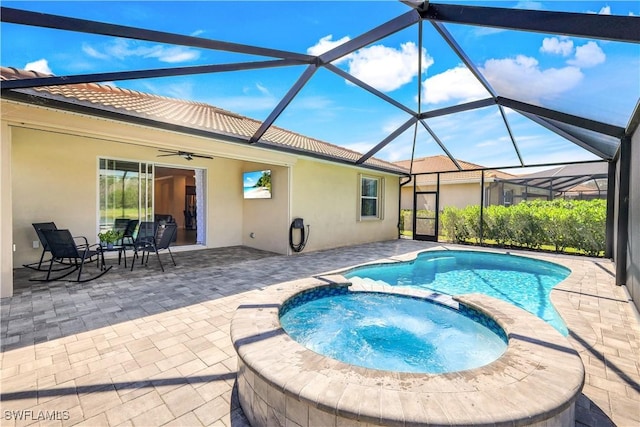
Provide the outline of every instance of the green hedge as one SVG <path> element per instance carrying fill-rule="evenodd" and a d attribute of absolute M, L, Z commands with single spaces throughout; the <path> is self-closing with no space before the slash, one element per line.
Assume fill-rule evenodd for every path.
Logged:
<path fill-rule="evenodd" d="M 601 256 L 605 249 L 606 200 L 581 201 L 557 199 L 552 201 L 539 201 L 523 202 L 513 206 L 491 206 L 484 209 L 483 240 L 493 241 L 496 245 L 538 249 L 544 247 L 550 247 L 559 253 L 571 248 L 575 251 L 595 256 Z M 480 240 L 480 207 L 476 205 L 463 208 L 447 207 L 440 213 L 441 231 L 445 239 L 458 243 Z"/>

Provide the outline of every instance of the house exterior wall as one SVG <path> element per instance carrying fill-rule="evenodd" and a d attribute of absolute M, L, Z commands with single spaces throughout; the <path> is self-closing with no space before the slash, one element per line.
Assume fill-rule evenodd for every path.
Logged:
<path fill-rule="evenodd" d="M 441 182 L 440 186 L 439 203 L 440 210 L 447 206 L 451 206 L 459 208 L 464 208 L 469 205 L 479 205 L 481 197 L 480 192 L 480 183 L 479 182 L 450 184 Z M 402 209 L 413 209 L 413 187 L 409 185 L 402 187 L 401 206 Z M 436 185 L 418 185 L 418 191 L 436 191 Z"/>
<path fill-rule="evenodd" d="M 98 157 L 105 157 L 136 161 L 154 161 L 155 153 L 150 148 L 76 135 L 14 127 L 12 133 L 13 218 L 13 241 L 16 246 L 13 265 L 17 266 L 38 260 L 42 248 L 33 249 L 33 242 L 38 240 L 31 223 L 54 221 L 58 228 L 69 228 L 74 235 L 86 236 L 90 243 L 97 243 L 98 217 Z M 195 159 L 189 162 L 189 167 L 204 168 L 208 171 L 206 187 L 210 189 L 215 188 L 221 199 L 225 199 L 224 206 L 216 207 L 216 197 L 212 194 L 207 194 L 207 223 L 208 229 L 207 246 L 212 247 L 236 245 L 241 244 L 242 218 L 241 174 L 243 162 L 229 159 Z M 175 165 L 186 166 L 186 161 L 176 156 Z M 218 227 L 219 222 L 225 226 Z"/>
<path fill-rule="evenodd" d="M 289 225 L 292 218 L 303 217 L 312 227 L 307 251 L 397 238 L 398 208 L 398 176 L 244 145 L 226 143 L 206 138 L 41 107 L 2 100 L 2 133 L 0 183 L 0 264 L 2 268 L 1 297 L 11 296 L 13 291 L 12 269 L 38 260 L 43 248 L 33 248 L 33 242 L 39 240 L 31 223 L 54 221 L 58 228 L 69 228 L 73 235 L 85 235 L 91 243 L 97 243 L 98 221 L 98 195 L 99 157 L 132 161 L 157 162 L 158 149 L 177 149 L 213 155 L 214 159 L 195 158 L 191 161 L 177 157 L 163 157 L 159 162 L 162 166 L 205 169 L 205 218 L 207 230 L 205 245 L 209 247 L 244 245 L 283 254 L 290 253 L 288 241 Z M 382 201 L 385 214 L 383 220 L 357 221 L 359 177 L 361 173 L 385 178 L 384 195 Z M 242 173 L 248 170 L 272 169 L 273 198 L 245 200 L 243 196 Z"/>
<path fill-rule="evenodd" d="M 242 239 L 242 244 L 248 246 L 263 250 L 284 254 L 288 251 L 287 239 L 289 214 L 289 167 L 272 166 L 253 162 L 243 164 L 243 172 L 271 169 L 272 197 L 268 199 L 243 199 L 242 218 L 243 222 Z M 241 176 L 236 180 L 241 183 Z M 239 190 L 241 194 L 243 190 L 241 186 Z"/>
<path fill-rule="evenodd" d="M 308 242 L 304 251 L 309 251 L 398 238 L 398 212 L 399 178 L 396 176 L 332 164 L 301 159 L 292 167 L 292 199 L 291 218 L 303 218 L 305 225 L 310 225 Z M 384 178 L 384 193 L 381 205 L 384 210 L 384 218 L 380 220 L 358 220 L 360 173 L 370 177 Z M 288 223 L 286 237 L 288 243 Z"/>

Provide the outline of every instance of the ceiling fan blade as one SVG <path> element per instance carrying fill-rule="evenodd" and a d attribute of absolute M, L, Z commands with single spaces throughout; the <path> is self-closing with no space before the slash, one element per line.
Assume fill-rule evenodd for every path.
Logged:
<path fill-rule="evenodd" d="M 213 159 L 212 156 L 205 155 L 195 154 L 191 152 L 176 150 L 172 151 L 170 150 L 158 149 L 158 151 L 169 154 L 160 154 L 156 157 L 175 156 L 179 156 L 189 161 L 195 157 L 209 159 Z"/>

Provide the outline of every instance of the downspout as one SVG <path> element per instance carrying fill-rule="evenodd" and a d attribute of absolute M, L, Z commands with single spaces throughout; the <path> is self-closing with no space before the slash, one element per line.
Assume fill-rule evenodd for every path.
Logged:
<path fill-rule="evenodd" d="M 628 229 L 629 206 L 630 177 L 631 167 L 631 140 L 629 136 L 626 136 L 621 139 L 619 162 L 620 166 L 619 171 L 618 213 L 617 222 L 617 240 L 616 251 L 614 260 L 616 267 L 616 285 L 625 285 L 627 277 L 627 250 L 629 227 Z"/>

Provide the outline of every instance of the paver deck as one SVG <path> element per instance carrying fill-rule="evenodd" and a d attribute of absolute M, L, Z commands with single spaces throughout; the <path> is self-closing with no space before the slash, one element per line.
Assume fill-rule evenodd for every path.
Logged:
<path fill-rule="evenodd" d="M 229 335 L 230 321 L 238 304 L 247 304 L 266 287 L 367 262 L 443 245 L 406 239 L 322 251 L 303 253 L 288 257 L 243 247 L 234 247 L 176 253 L 178 267 L 168 266 L 163 274 L 152 256 L 148 267 L 136 268 L 132 272 L 118 265 L 102 278 L 83 284 L 63 282 L 40 283 L 27 280 L 38 273 L 22 268 L 15 270 L 15 295 L 1 300 L 0 347 L 1 425 L 52 425 L 123 426 L 198 425 L 244 426 L 247 422 L 238 405 L 235 389 L 236 357 Z M 580 426 L 640 426 L 640 326 L 637 315 L 623 288 L 614 285 L 612 264 L 607 260 L 579 257 L 543 255 L 545 259 L 561 262 L 580 274 L 553 293 L 553 302 L 568 323 L 571 342 L 582 357 L 586 372 L 586 383 L 576 409 L 576 424 Z"/>

